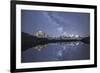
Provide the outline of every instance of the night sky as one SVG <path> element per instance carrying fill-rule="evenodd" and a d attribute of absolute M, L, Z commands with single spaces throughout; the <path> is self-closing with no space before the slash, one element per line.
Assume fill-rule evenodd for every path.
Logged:
<path fill-rule="evenodd" d="M 46 33 L 51 36 L 56 37 L 60 36 L 64 34 L 70 35 L 72 34 L 77 35 L 75 34 L 82 36 L 89 36 L 90 32 L 90 15 L 89 13 L 69 12 L 57 12 L 47 11 L 43 11 L 27 10 L 21 10 L 21 31 L 33 35 L 33 33 L 37 32 L 38 31 L 42 31 Z"/>

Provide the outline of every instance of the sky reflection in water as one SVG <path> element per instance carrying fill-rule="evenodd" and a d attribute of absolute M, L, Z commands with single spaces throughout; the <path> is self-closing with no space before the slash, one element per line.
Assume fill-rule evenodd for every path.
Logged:
<path fill-rule="evenodd" d="M 90 46 L 87 44 L 85 44 L 81 42 L 68 42 L 66 43 L 57 43 L 47 44 L 40 46 L 42 45 L 39 45 L 35 47 L 30 48 L 27 50 L 22 52 L 22 62 L 40 62 L 55 61 L 60 61 L 75 60 L 86 60 L 90 58 Z"/>

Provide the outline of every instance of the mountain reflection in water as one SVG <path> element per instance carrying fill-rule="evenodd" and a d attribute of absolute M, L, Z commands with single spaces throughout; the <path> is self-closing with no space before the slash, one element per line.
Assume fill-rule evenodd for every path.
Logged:
<path fill-rule="evenodd" d="M 47 43 L 49 44 L 39 45 L 35 46 L 24 51 L 22 51 L 22 58 L 21 59 L 22 63 L 27 62 L 40 62 L 55 61 L 60 61 L 75 60 L 85 60 L 90 59 L 90 48 L 89 44 L 86 44 L 82 42 L 78 41 L 74 42 L 69 42 L 55 43 L 49 43 L 51 44 Z"/>

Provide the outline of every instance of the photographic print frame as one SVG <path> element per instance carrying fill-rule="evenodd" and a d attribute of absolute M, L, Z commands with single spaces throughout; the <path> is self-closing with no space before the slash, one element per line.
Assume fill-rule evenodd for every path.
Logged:
<path fill-rule="evenodd" d="M 22 72 L 35 71 L 52 70 L 66 69 L 83 68 L 96 67 L 97 65 L 97 7 L 92 5 L 83 5 L 73 4 L 69 4 L 53 3 L 38 2 L 24 1 L 11 1 L 11 72 Z M 94 37 L 90 38 L 90 42 L 91 44 L 92 42 L 92 46 L 90 43 L 90 51 L 91 50 L 90 54 L 92 54 L 92 58 L 91 63 L 90 62 L 89 64 L 90 60 L 86 62 L 83 62 L 79 64 L 80 59 L 79 61 L 75 61 L 72 65 L 72 62 L 71 61 L 67 62 L 69 61 L 59 61 L 52 63 L 54 62 L 44 62 L 40 63 L 34 62 L 34 64 L 30 63 L 28 64 L 24 64 L 23 62 L 23 66 L 20 61 L 21 61 L 21 51 L 18 50 L 21 50 L 21 34 L 20 32 L 22 27 L 21 24 L 21 13 L 20 13 L 22 9 L 38 11 L 45 11 L 64 12 L 68 11 L 66 12 L 75 12 L 90 13 L 90 37 L 92 36 Z M 63 30 L 61 29 L 59 28 L 59 30 Z M 32 66 L 29 65 L 33 64 L 32 65 Z M 92 51 L 91 49 L 92 47 Z M 66 62 L 66 66 L 65 64 Z M 19 62 L 21 63 L 18 63 Z"/>

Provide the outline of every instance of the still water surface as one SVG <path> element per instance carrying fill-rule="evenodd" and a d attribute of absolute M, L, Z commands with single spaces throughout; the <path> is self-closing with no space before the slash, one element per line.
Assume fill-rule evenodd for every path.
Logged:
<path fill-rule="evenodd" d="M 90 59 L 90 48 L 89 44 L 86 44 L 82 42 L 77 41 L 79 42 L 70 42 L 56 43 L 52 43 L 43 45 L 39 45 L 28 49 L 24 51 L 22 51 L 21 58 L 22 63 L 25 62 L 23 63 L 28 62 L 40 62 L 55 61 L 62 61 L 77 60 L 85 60 Z"/>

